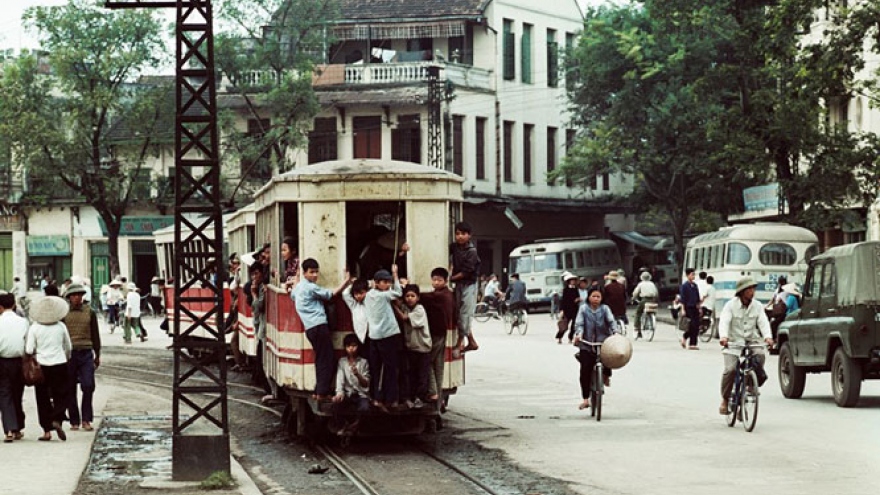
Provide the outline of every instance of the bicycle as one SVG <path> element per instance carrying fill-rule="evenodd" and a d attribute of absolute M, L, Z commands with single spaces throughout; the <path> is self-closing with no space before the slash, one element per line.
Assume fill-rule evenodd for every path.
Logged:
<path fill-rule="evenodd" d="M 596 362 L 591 376 L 590 401 L 591 416 L 595 417 L 597 422 L 601 421 L 602 407 L 602 399 L 605 387 L 603 373 L 603 367 L 601 357 L 601 351 L 602 343 L 583 341 L 581 342 L 593 347 L 596 355 Z"/>
<path fill-rule="evenodd" d="M 716 337 L 717 327 L 717 321 L 713 316 L 711 311 L 707 313 L 705 312 L 701 315 L 699 331 L 699 337 L 702 342 L 707 342 L 711 341 L 713 337 Z"/>
<path fill-rule="evenodd" d="M 145 295 L 140 297 L 140 301 L 141 313 L 142 317 L 149 317 L 154 318 L 160 315 L 155 312 L 149 299 L 149 295 Z"/>
<path fill-rule="evenodd" d="M 656 312 L 659 306 L 658 303 L 645 302 L 643 312 L 641 320 L 642 322 L 641 334 L 643 339 L 649 342 L 653 341 L 656 327 Z"/>
<path fill-rule="evenodd" d="M 757 361 L 757 355 L 751 350 L 756 347 L 764 348 L 765 344 L 748 344 L 728 343 L 728 348 L 741 349 L 736 367 L 736 372 L 734 386 L 728 401 L 728 412 L 726 420 L 729 427 L 733 427 L 738 420 L 742 422 L 746 432 L 751 432 L 755 427 L 758 413 L 759 395 L 759 383 L 757 371 L 759 365 Z"/>
<path fill-rule="evenodd" d="M 628 335 L 627 334 L 627 325 L 625 320 L 623 316 L 619 317 L 615 317 L 615 321 L 620 334 L 621 333 L 624 336 Z"/>
<path fill-rule="evenodd" d="M 495 300 L 492 304 L 482 301 L 476 304 L 473 318 L 478 322 L 483 323 L 492 318 L 502 318 L 506 312 L 506 307 L 502 300 Z"/>
<path fill-rule="evenodd" d="M 502 319 L 504 323 L 504 327 L 508 334 L 512 334 L 515 327 L 518 330 L 520 335 L 525 335 L 528 327 L 528 313 L 524 306 L 515 306 L 517 307 L 505 309 Z"/>

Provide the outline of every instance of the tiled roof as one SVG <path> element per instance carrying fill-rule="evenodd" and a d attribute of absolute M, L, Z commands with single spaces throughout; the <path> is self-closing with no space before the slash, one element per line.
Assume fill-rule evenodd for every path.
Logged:
<path fill-rule="evenodd" d="M 491 0 L 340 0 L 339 10 L 341 14 L 340 22 L 367 21 L 378 21 L 395 22 L 420 19 L 471 18 L 482 16 L 484 10 Z"/>

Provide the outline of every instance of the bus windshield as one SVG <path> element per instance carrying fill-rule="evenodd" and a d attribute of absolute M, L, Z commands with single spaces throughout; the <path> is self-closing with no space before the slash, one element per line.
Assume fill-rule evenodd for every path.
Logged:
<path fill-rule="evenodd" d="M 518 273 L 518 274 L 544 272 L 549 271 L 558 271 L 562 269 L 561 255 L 558 253 L 550 254 L 537 254 L 533 256 L 528 255 L 522 256 L 512 256 L 510 259 L 510 269 L 511 273 Z"/>
<path fill-rule="evenodd" d="M 510 269 L 510 273 L 517 273 L 521 274 L 526 273 L 532 273 L 532 256 L 519 256 L 517 257 L 511 257 L 509 261 Z"/>

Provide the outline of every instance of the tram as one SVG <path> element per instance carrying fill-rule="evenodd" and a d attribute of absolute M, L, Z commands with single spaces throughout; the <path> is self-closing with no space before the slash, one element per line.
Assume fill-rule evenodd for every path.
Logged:
<path fill-rule="evenodd" d="M 700 235 L 690 240 L 686 247 L 684 267 L 693 267 L 698 273 L 704 271 L 713 276 L 716 293 L 715 314 L 719 314 L 725 303 L 735 295 L 734 290 L 738 279 L 747 276 L 752 277 L 757 283 L 755 298 L 764 302 L 769 302 L 777 288 L 777 280 L 784 275 L 789 282 L 803 285 L 809 259 L 818 253 L 818 237 L 808 229 L 783 223 L 768 222 L 725 227 L 713 232 Z"/>
<path fill-rule="evenodd" d="M 174 263 L 174 225 L 153 232 L 160 272 L 160 278 L 166 281 L 164 292 L 166 317 L 170 323 L 174 317 L 174 290 L 173 285 L 167 283 L 172 278 Z M 191 238 L 183 247 L 184 252 L 190 251 L 194 252 L 205 251 L 205 238 L 212 239 L 214 230 L 211 228 L 206 230 L 204 238 Z M 208 313 L 212 308 L 212 303 L 204 302 L 187 303 L 187 309 L 191 311 L 197 316 L 202 316 Z M 185 296 L 211 296 L 211 289 L 198 287 L 191 287 L 184 292 Z M 199 325 L 190 335 L 196 339 L 214 339 L 212 334 Z M 224 287 L 224 315 L 229 315 L 231 300 L 228 285 Z M 181 315 L 182 325 L 192 325 L 192 318 L 182 311 Z M 194 216 L 189 220 L 194 224 L 198 225 L 201 221 L 206 221 L 207 217 Z M 182 239 L 188 239 L 190 229 L 182 228 Z M 212 315 L 207 321 L 208 326 L 213 326 L 217 323 Z M 224 237 L 224 252 L 228 252 L 226 235 Z M 228 344 L 231 340 L 231 332 L 225 335 Z M 224 226 L 228 220 L 228 215 L 224 215 L 223 220 Z M 199 270 L 204 269 L 204 265 L 195 267 Z"/>
<path fill-rule="evenodd" d="M 252 253 L 256 251 L 257 245 L 255 230 L 255 215 L 254 204 L 251 203 L 228 215 L 224 226 L 229 239 L 229 254 L 235 253 L 240 257 L 246 253 Z M 256 358 L 257 354 L 256 336 L 255 332 L 252 309 L 247 303 L 247 299 L 241 286 L 238 291 L 242 291 L 237 299 L 237 307 L 238 313 L 237 324 L 233 331 L 238 333 L 238 342 L 239 350 L 251 360 Z M 243 286 L 248 276 L 246 266 L 241 265 L 240 279 Z"/>
<path fill-rule="evenodd" d="M 509 273 L 518 273 L 527 286 L 527 298 L 530 305 L 549 303 L 553 292 L 563 293 L 562 273 L 568 271 L 580 277 L 592 278 L 601 280 L 605 274 L 622 266 L 621 259 L 617 246 L 613 241 L 591 237 L 572 237 L 536 240 L 534 243 L 518 246 L 510 252 Z"/>
<path fill-rule="evenodd" d="M 412 249 L 398 262 L 410 282 L 418 284 L 423 292 L 431 290 L 430 273 L 434 267 L 448 267 L 448 247 L 452 240 L 453 224 L 461 218 L 462 180 L 459 176 L 433 167 L 397 161 L 356 159 L 324 162 L 296 169 L 274 177 L 255 194 L 255 237 L 261 241 L 269 239 L 273 266 L 280 266 L 281 256 L 279 247 L 285 236 L 296 239 L 300 259 L 315 258 L 320 264 L 319 286 L 338 287 L 347 266 L 356 277 L 370 278 L 378 267 L 386 268 L 397 259 L 396 244 L 406 241 Z M 267 376 L 287 397 L 285 418 L 292 434 L 305 435 L 327 430 L 334 413 L 333 404 L 317 401 L 311 397 L 316 383 L 315 356 L 293 302 L 276 277 L 267 286 L 265 341 L 256 343 L 262 347 L 263 365 Z M 359 435 L 420 433 L 438 422 L 441 407 L 437 406 L 387 413 L 362 413 Z M 464 357 L 452 352 L 457 339 L 454 330 L 446 335 L 445 369 L 442 387 L 445 395 L 454 393 L 464 382 Z M 332 339 L 337 359 L 344 355 L 343 337 L 354 330 L 350 312 L 340 297 L 331 301 L 330 322 Z M 383 253 L 390 237 L 392 246 Z"/>

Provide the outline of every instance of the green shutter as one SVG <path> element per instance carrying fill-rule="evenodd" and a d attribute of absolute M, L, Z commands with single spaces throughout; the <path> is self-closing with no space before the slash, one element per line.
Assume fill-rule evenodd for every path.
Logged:
<path fill-rule="evenodd" d="M 505 32 L 503 38 L 504 42 L 503 59 L 503 80 L 515 80 L 515 35 L 511 32 Z"/>
<path fill-rule="evenodd" d="M 558 87 L 558 44 L 554 41 L 548 41 L 547 48 L 547 61 L 548 84 L 549 87 Z"/>
<path fill-rule="evenodd" d="M 532 30 L 530 26 L 524 26 L 521 41 L 521 81 L 524 83 L 532 83 L 532 72 L 531 55 L 532 51 L 531 46 L 531 34 Z"/>

